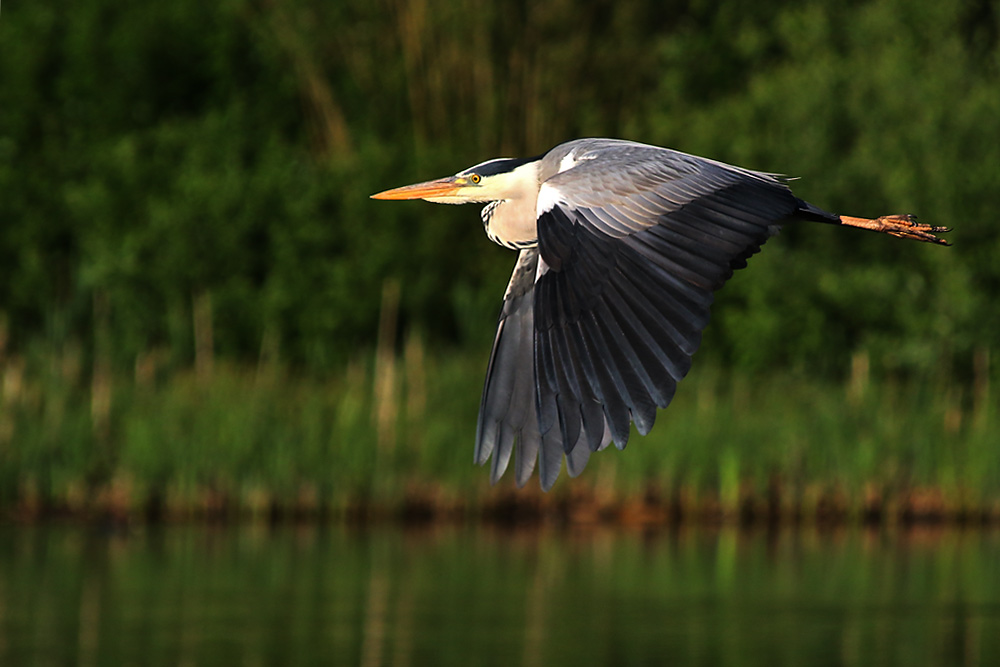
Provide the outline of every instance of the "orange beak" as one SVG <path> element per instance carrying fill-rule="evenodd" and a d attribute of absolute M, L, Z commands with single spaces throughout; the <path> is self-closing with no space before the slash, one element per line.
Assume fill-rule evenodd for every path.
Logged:
<path fill-rule="evenodd" d="M 422 199 L 447 196 L 456 193 L 462 186 L 455 177 L 447 177 L 430 181 L 388 190 L 372 195 L 371 199 L 394 200 L 401 200 Z"/>

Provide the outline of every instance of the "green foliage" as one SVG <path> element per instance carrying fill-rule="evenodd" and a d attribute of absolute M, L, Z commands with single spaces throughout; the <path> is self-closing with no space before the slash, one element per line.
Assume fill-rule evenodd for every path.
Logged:
<path fill-rule="evenodd" d="M 275 508 L 338 511 L 361 506 L 392 510 L 402 507 L 414 489 L 438 509 L 473 514 L 515 489 L 511 470 L 494 489 L 488 482 L 488 470 L 472 465 L 473 435 L 484 363 L 479 353 L 435 355 L 411 338 L 402 356 L 372 364 L 350 363 L 344 372 L 325 379 L 294 373 L 276 364 L 261 364 L 255 370 L 218 363 L 210 373 L 138 371 L 136 379 L 121 375 L 102 378 L 111 399 L 104 414 L 97 387 L 85 390 L 78 349 L 51 350 L 5 369 L 0 407 L 0 510 L 64 508 L 81 513 L 105 509 L 136 514 L 155 504 L 175 517 L 211 509 L 256 514 Z M 681 496 L 691 505 L 714 497 L 728 516 L 736 515 L 746 491 L 759 500 L 777 482 L 782 503 L 812 519 L 822 494 L 843 493 L 844 510 L 860 517 L 869 490 L 876 490 L 887 513 L 913 490 L 932 490 L 941 500 L 932 510 L 951 513 L 992 512 L 1000 495 L 1000 459 L 996 455 L 998 400 L 985 382 L 971 390 L 955 378 L 941 377 L 932 382 L 874 381 L 859 358 L 847 384 L 818 380 L 801 374 L 732 372 L 707 363 L 682 384 L 672 406 L 659 414 L 656 428 L 645 438 L 634 433 L 625 452 L 610 448 L 593 456 L 582 476 L 571 482 L 564 473 L 547 500 L 556 505 L 572 494 L 631 501 L 652 490 L 665 499 Z M 539 502 L 537 476 L 520 495 Z"/>
<path fill-rule="evenodd" d="M 88 0 L 68 12 L 39 3 L 18 3 L 2 12 L 0 75 L 0 301 L 12 349 L 25 351 L 37 340 L 93 346 L 99 327 L 106 327 L 113 364 L 124 369 L 148 352 L 164 348 L 181 368 L 195 357 L 193 301 L 210 294 L 213 350 L 233 361 L 254 361 L 265 354 L 326 373 L 340 367 L 373 339 L 384 281 L 401 282 L 403 325 L 426 331 L 434 347 L 455 343 L 483 349 L 512 257 L 483 238 L 475 211 L 369 202 L 369 192 L 455 171 L 492 154 L 536 154 L 563 140 L 586 135 L 626 136 L 757 168 L 800 176 L 799 195 L 830 210 L 861 215 L 907 212 L 956 228 L 949 251 L 817 225 L 788 229 L 719 295 L 716 321 L 706 334 L 704 358 L 750 371 L 774 366 L 836 376 L 854 353 L 868 353 L 876 371 L 925 375 L 950 368 L 967 374 L 977 350 L 997 349 L 1000 240 L 992 232 L 1000 200 L 1000 15 L 995 2 L 940 3 L 899 0 L 759 4 L 745 1 L 673 3 L 555 2 L 505 5 L 399 0 L 385 6 L 362 2 L 179 2 L 126 6 L 106 0 Z"/>

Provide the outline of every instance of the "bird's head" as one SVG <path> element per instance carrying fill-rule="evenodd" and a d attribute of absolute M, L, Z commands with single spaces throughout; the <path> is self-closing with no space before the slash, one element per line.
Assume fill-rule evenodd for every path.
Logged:
<path fill-rule="evenodd" d="M 527 181 L 533 180 L 537 186 L 537 164 L 541 156 L 523 159 L 507 158 L 492 159 L 464 170 L 452 176 L 388 190 L 372 195 L 372 199 L 398 200 L 421 199 L 437 203 L 459 204 L 475 202 L 487 202 L 507 199 L 519 192 Z"/>

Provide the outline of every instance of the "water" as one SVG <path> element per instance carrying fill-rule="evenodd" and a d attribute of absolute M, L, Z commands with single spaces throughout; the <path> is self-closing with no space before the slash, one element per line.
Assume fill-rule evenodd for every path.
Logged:
<path fill-rule="evenodd" d="M 348 529 L 341 527 L 193 527 L 139 528 L 126 535 L 107 535 L 88 527 L 0 527 L 0 665 L 713 665 L 1000 665 L 1000 533 L 974 531 L 842 532 L 702 530 L 631 532 L 619 530 L 510 530 L 462 527 Z"/>

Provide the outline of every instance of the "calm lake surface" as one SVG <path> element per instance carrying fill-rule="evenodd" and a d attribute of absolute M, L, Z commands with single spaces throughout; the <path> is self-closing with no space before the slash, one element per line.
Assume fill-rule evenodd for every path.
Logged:
<path fill-rule="evenodd" d="M 231 527 L 189 526 L 135 529 L 126 535 L 109 535 L 90 527 L 1 527 L 0 532 L 0 665 L 706 665 L 1000 665 L 1000 533 L 995 531 L 923 530 L 890 532 L 840 531 L 788 531 L 557 529 L 509 530 L 487 527 Z"/>

